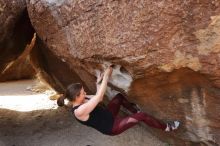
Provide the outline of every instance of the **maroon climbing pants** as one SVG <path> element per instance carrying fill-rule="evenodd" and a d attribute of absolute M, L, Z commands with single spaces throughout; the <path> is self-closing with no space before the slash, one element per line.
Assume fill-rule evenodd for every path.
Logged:
<path fill-rule="evenodd" d="M 130 103 L 123 95 L 119 93 L 112 99 L 108 105 L 108 110 L 112 113 L 114 118 L 114 122 L 112 132 L 111 136 L 112 135 L 116 135 L 121 133 L 137 124 L 138 122 L 142 121 L 146 124 L 151 127 L 157 128 L 163 130 L 165 130 L 166 126 L 166 124 L 161 122 L 153 117 L 145 113 L 141 112 L 137 112 L 136 108 L 134 108 L 133 104 Z M 126 117 L 119 117 L 118 114 L 119 110 L 121 105 L 132 113 L 134 113 L 133 114 Z"/>

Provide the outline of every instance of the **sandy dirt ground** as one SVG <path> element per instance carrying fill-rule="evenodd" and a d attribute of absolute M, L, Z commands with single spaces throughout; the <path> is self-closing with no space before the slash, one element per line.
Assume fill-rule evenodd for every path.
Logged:
<path fill-rule="evenodd" d="M 49 96 L 54 93 L 50 90 L 41 90 L 38 92 L 32 89 L 37 88 L 38 80 L 25 80 L 21 81 L 0 83 L 0 146 L 164 146 L 168 145 L 159 140 L 148 132 L 142 125 L 138 125 L 117 136 L 108 136 L 104 135 L 93 129 L 85 126 L 78 123 L 71 114 L 68 108 L 63 107 L 61 108 L 57 107 L 56 102 L 49 99 Z"/>

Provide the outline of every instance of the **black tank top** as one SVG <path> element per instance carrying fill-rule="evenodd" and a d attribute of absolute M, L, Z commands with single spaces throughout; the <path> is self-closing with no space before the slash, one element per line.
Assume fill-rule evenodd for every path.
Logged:
<path fill-rule="evenodd" d="M 103 107 L 97 105 L 93 111 L 89 114 L 89 119 L 86 121 L 82 121 L 78 119 L 75 116 L 76 120 L 83 124 L 94 128 L 104 134 L 108 134 L 107 135 L 111 134 L 112 129 L 113 127 L 114 119 L 112 114 L 108 109 L 102 108 Z M 75 117 L 74 111 L 76 109 L 81 105 L 79 105 L 74 107 L 73 106 L 72 111 L 72 112 Z"/>

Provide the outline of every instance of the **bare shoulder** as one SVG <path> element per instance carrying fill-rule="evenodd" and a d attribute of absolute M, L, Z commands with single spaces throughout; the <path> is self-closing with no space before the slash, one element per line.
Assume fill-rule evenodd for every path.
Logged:
<path fill-rule="evenodd" d="M 76 111 L 73 111 L 76 113 L 74 113 L 76 118 L 81 121 L 87 121 L 89 119 L 89 115 L 78 115 Z"/>
<path fill-rule="evenodd" d="M 89 119 L 89 115 L 85 115 L 79 112 L 81 111 L 76 109 L 74 112 L 75 117 L 79 120 L 82 121 L 87 121 Z"/>

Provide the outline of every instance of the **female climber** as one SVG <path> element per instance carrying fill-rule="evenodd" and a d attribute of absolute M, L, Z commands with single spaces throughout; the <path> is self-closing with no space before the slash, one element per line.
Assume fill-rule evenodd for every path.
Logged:
<path fill-rule="evenodd" d="M 113 69 L 110 65 L 105 71 L 102 77 L 99 89 L 97 89 L 97 94 L 91 97 L 87 96 L 82 84 L 78 83 L 72 84 L 68 86 L 66 91 L 64 95 L 57 100 L 57 104 L 60 106 L 64 106 L 64 99 L 67 98 L 72 104 L 72 113 L 76 119 L 78 121 L 83 124 L 94 128 L 100 132 L 104 134 L 113 136 L 121 133 L 135 125 L 141 121 L 148 125 L 148 126 L 166 131 L 171 131 L 177 129 L 179 125 L 179 121 L 174 121 L 166 124 L 145 113 L 140 111 L 135 104 L 128 102 L 126 98 L 119 92 L 110 102 L 106 109 L 98 105 L 103 99 L 107 87 L 107 83 L 110 77 Z M 125 108 L 133 114 L 126 117 L 119 117 L 118 114 L 121 104 Z"/>

